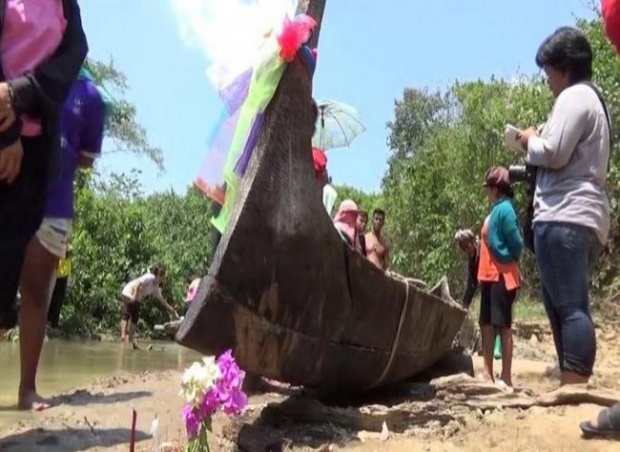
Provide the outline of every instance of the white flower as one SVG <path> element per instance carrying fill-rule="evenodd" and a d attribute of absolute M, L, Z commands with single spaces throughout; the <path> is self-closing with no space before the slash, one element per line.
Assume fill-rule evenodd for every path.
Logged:
<path fill-rule="evenodd" d="M 214 357 L 206 357 L 202 359 L 204 363 L 203 369 L 203 373 L 201 374 L 203 387 L 206 390 L 210 389 L 221 376 L 221 372 Z"/>
<path fill-rule="evenodd" d="M 205 393 L 209 391 L 220 377 L 221 373 L 214 357 L 204 357 L 202 363 L 194 362 L 190 367 L 186 369 L 182 377 L 182 389 L 179 395 L 183 397 L 186 402 L 194 406 L 199 405 Z"/>

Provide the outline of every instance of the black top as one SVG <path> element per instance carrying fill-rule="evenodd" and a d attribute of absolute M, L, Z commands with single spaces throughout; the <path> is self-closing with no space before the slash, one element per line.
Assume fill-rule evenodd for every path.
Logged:
<path fill-rule="evenodd" d="M 466 288 L 463 296 L 462 303 L 464 307 L 469 307 L 477 289 L 478 285 L 478 281 L 477 277 L 479 262 L 479 246 L 477 246 L 475 254 L 473 256 L 469 255 L 468 258 L 468 278 Z"/>
<path fill-rule="evenodd" d="M 359 233 L 361 234 L 358 234 L 358 241 L 360 245 L 361 249 L 361 254 L 366 257 L 367 255 L 366 245 L 365 236 L 363 233 Z"/>

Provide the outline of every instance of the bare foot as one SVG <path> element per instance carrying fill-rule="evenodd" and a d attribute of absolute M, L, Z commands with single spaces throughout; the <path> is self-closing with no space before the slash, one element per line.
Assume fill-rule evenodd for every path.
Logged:
<path fill-rule="evenodd" d="M 483 371 L 478 373 L 477 374 L 476 379 L 481 382 L 487 383 L 491 383 L 491 384 L 495 382 L 495 380 L 492 375 L 487 372 Z"/>
<path fill-rule="evenodd" d="M 34 391 L 30 391 L 18 397 L 18 409 L 24 410 L 41 411 L 51 407 L 52 405 Z"/>

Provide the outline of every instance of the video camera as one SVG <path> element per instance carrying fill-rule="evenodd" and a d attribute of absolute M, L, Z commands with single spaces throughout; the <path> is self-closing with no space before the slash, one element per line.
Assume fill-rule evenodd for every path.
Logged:
<path fill-rule="evenodd" d="M 537 168 L 533 166 L 529 165 L 510 165 L 508 168 L 509 176 L 511 183 L 520 182 L 526 182 L 526 191 L 531 184 L 535 187 Z"/>
<path fill-rule="evenodd" d="M 534 166 L 525 164 L 526 165 L 510 165 L 508 168 L 509 176 L 511 183 L 522 182 L 525 184 L 525 189 L 527 206 L 524 217 L 522 219 L 522 227 L 524 235 L 525 246 L 534 254 L 533 220 L 534 214 L 534 197 L 538 168 Z"/>

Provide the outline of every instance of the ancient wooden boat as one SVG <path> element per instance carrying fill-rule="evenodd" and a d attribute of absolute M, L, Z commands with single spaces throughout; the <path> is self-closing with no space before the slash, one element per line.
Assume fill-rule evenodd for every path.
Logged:
<path fill-rule="evenodd" d="M 361 392 L 410 378 L 430 367 L 449 350 L 466 314 L 450 297 L 446 281 L 442 281 L 434 290 L 426 291 L 403 278 L 387 275 L 343 242 L 322 205 L 321 193 L 315 181 L 311 152 L 312 118 L 311 78 L 300 61 L 290 64 L 266 113 L 263 130 L 240 189 L 240 194 L 207 275 L 202 281 L 195 299 L 181 324 L 176 339 L 181 344 L 210 356 L 231 348 L 243 369 L 250 373 L 293 384 L 316 388 L 326 394 Z"/>

